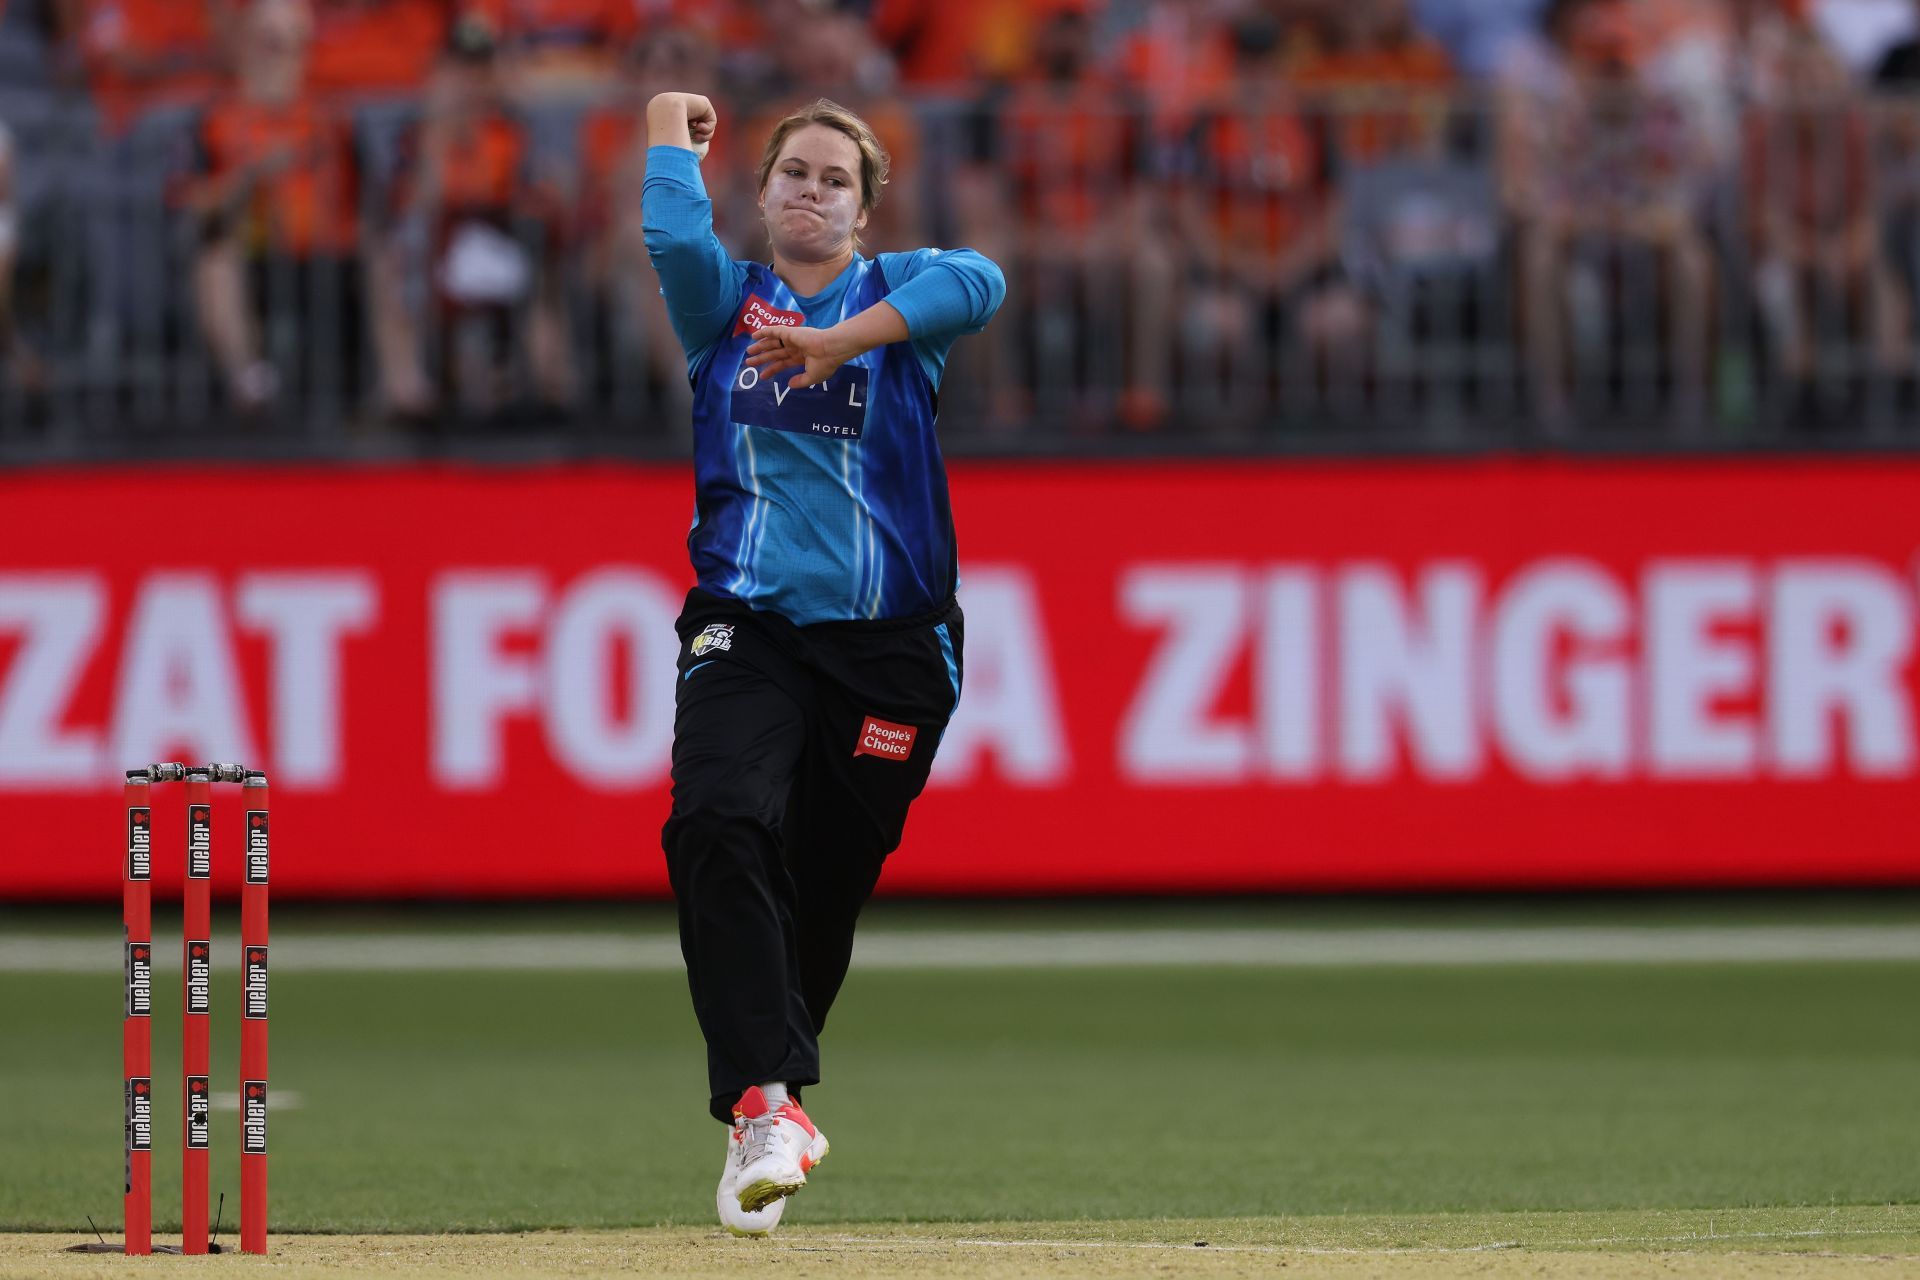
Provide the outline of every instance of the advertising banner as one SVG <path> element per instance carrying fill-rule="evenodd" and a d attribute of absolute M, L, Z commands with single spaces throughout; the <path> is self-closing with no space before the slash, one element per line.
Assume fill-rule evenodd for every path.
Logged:
<path fill-rule="evenodd" d="M 987 894 L 1920 883 L 1915 647 L 1920 464 L 1898 460 L 956 464 L 952 475 L 967 618 L 964 696 L 882 893 Z M 119 771 L 156 760 L 235 761 L 268 771 L 275 791 L 275 897 L 556 897 L 667 892 L 658 832 L 665 817 L 691 481 L 682 468 L 164 468 L 13 472 L 0 485 L 0 899 L 111 897 L 120 885 Z M 154 880 L 175 892 L 184 866 L 185 808 L 156 788 Z M 215 877 L 226 885 L 240 851 L 235 797 L 219 798 L 214 816 Z"/>

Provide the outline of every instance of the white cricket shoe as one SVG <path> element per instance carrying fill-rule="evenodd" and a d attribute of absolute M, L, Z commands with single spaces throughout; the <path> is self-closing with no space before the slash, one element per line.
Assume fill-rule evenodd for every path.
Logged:
<path fill-rule="evenodd" d="M 728 1147 L 722 1173 L 716 1192 L 716 1207 L 720 1224 L 734 1236 L 765 1237 L 779 1225 L 787 1201 L 779 1197 L 762 1209 L 751 1212 L 742 1209 L 737 1196 L 736 1175 L 740 1166 L 739 1155 L 744 1141 L 738 1126 L 728 1135 Z"/>
<path fill-rule="evenodd" d="M 780 1203 L 805 1185 L 808 1173 L 826 1157 L 830 1145 L 798 1105 L 790 1101 L 776 1108 L 770 1105 L 758 1086 L 745 1091 L 733 1109 L 734 1120 L 729 1147 L 733 1187 L 739 1210 L 752 1216 Z"/>

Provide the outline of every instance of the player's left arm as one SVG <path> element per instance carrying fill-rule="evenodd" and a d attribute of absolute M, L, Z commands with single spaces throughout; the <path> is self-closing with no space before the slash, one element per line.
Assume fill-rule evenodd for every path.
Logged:
<path fill-rule="evenodd" d="M 744 362 L 766 376 L 791 367 L 805 366 L 789 385 L 803 388 L 826 380 L 846 361 L 877 347 L 911 340 L 917 360 L 937 387 L 949 346 L 958 336 L 983 330 L 1005 299 L 1004 273 L 989 259 L 968 248 L 948 251 L 929 249 L 906 254 L 883 254 L 877 259 L 891 289 L 887 298 L 827 329 L 773 326 L 757 330 Z"/>

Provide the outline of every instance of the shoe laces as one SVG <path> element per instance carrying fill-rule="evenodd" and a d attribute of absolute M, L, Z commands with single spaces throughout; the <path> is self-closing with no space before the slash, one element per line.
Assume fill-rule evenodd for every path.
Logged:
<path fill-rule="evenodd" d="M 782 1118 L 776 1108 L 759 1117 L 735 1116 L 736 1139 L 741 1143 L 740 1158 L 740 1167 L 744 1168 L 765 1154 L 773 1141 L 775 1125 Z"/>

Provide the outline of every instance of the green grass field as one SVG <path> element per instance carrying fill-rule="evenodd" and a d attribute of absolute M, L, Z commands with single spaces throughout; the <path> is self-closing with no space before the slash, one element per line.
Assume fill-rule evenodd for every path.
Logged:
<path fill-rule="evenodd" d="M 956 1229 L 1050 1239 L 1066 1227 L 1127 1238 L 1154 1220 L 1219 1241 L 1293 1247 L 1541 1247 L 1733 1234 L 1785 1248 L 1920 1255 L 1920 1184 L 1920 962 L 1476 964 L 1447 967 L 1191 967 L 855 970 L 825 1038 L 827 1082 L 808 1092 L 808 1110 L 833 1139 L 833 1156 L 789 1210 L 785 1233 Z M 509 970 L 342 972 L 289 966 L 273 976 L 273 1221 L 276 1232 L 418 1233 L 710 1226 L 723 1131 L 704 1114 L 703 1055 L 681 975 L 669 971 Z M 0 1071 L 8 1099 L 0 1114 L 0 1230 L 86 1234 L 87 1214 L 113 1235 L 120 1219 L 119 980 L 116 972 L 0 972 Z M 156 1230 L 178 1231 L 178 970 L 163 962 L 156 985 Z M 283 952 L 308 929 L 383 937 L 389 921 L 301 915 L 275 922 Z M 237 1213 L 236 1117 L 216 1111 L 214 1187 Z M 546 927 L 658 931 L 664 920 L 653 912 L 544 917 Z M 8 932 L 97 933 L 113 955 L 118 923 L 2 916 Z M 232 1015 L 216 1019 L 215 1088 L 232 1088 L 236 1042 Z M 215 1011 L 238 1003 L 230 944 L 216 978 Z M 1112 924 L 1115 916 L 1021 914 L 1026 926 Z M 881 932 L 967 916 L 883 913 Z M 474 917 L 404 921 L 407 931 L 474 930 Z M 502 938 L 542 922 L 483 916 Z"/>

